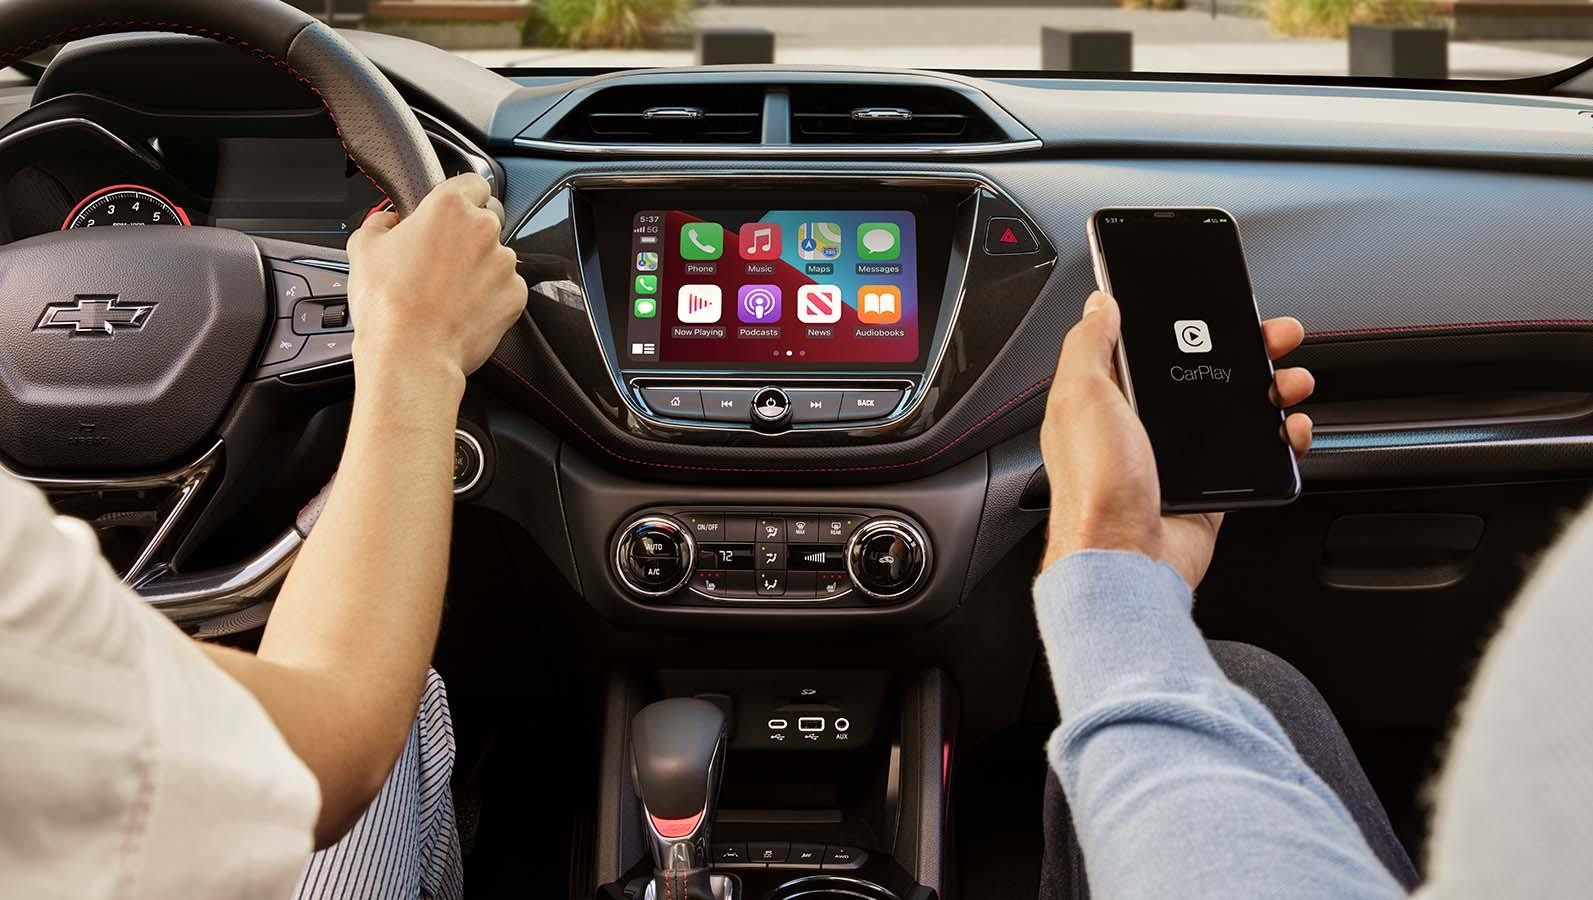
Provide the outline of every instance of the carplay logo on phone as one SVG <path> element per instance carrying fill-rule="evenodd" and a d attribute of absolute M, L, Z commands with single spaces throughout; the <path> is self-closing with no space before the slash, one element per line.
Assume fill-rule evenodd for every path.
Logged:
<path fill-rule="evenodd" d="M 1173 324 L 1178 347 L 1183 353 L 1208 353 L 1213 349 L 1208 327 L 1206 322 L 1202 320 L 1178 320 Z"/>

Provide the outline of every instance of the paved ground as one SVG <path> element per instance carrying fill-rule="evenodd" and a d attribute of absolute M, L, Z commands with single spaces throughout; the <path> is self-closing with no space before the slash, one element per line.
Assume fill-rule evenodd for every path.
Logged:
<path fill-rule="evenodd" d="M 968 69 L 1038 69 L 1040 27 L 1129 30 L 1135 34 L 1134 62 L 1137 71 L 1227 72 L 1344 75 L 1348 53 L 1343 41 L 1285 38 L 1271 34 L 1263 20 L 1229 16 L 1213 18 L 1206 11 L 1139 11 L 1110 8 L 1048 8 L 983 6 L 915 8 L 850 6 L 707 7 L 693 18 L 697 27 L 761 27 L 775 31 L 777 63 Z M 1495 43 L 1459 42 L 1450 45 L 1452 77 L 1501 78 L 1540 74 L 1566 67 L 1593 53 L 1593 41 L 1516 41 Z M 513 50 L 470 51 L 465 54 L 487 65 L 562 66 L 687 66 L 695 60 L 691 51 L 580 51 L 528 48 Z"/>

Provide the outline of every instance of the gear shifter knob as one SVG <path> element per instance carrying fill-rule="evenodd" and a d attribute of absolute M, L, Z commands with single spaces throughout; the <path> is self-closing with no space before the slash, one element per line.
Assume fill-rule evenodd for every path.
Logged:
<path fill-rule="evenodd" d="M 653 703 L 642 709 L 633 720 L 631 738 L 635 781 L 644 813 L 658 873 L 705 868 L 709 865 L 708 840 L 725 755 L 726 720 L 721 708 L 701 699 L 676 698 Z"/>

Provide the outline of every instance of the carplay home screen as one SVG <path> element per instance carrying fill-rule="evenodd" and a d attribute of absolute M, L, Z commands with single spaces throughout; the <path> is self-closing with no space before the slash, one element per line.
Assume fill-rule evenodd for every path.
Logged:
<path fill-rule="evenodd" d="M 793 368 L 808 364 L 912 364 L 920 352 L 916 221 L 912 212 L 844 210 L 704 211 L 640 211 L 633 220 L 627 337 L 623 350 L 628 364 L 761 364 Z"/>

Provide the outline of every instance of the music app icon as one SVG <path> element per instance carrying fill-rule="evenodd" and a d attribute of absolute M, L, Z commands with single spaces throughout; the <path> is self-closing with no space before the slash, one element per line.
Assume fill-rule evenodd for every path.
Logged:
<path fill-rule="evenodd" d="M 753 222 L 741 225 L 739 233 L 739 250 L 741 258 L 745 260 L 772 260 L 779 259 L 781 255 L 781 230 L 779 224 L 764 222 Z"/>

